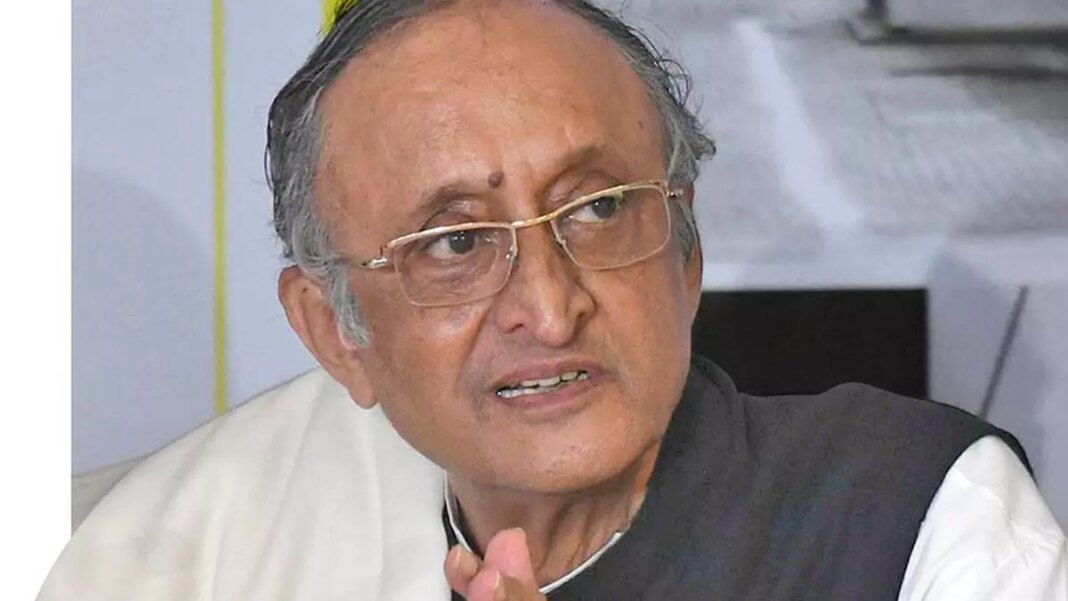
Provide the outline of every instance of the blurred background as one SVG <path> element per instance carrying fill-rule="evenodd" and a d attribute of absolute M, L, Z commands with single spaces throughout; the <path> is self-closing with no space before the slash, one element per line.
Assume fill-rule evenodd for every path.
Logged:
<path fill-rule="evenodd" d="M 1028 450 L 1040 484 L 1062 525 L 1068 524 L 1068 161 L 1068 0 L 603 0 L 672 51 L 694 74 L 695 101 L 721 148 L 698 182 L 697 215 L 704 246 L 706 293 L 695 329 L 695 348 L 722 364 L 744 391 L 764 394 L 819 391 L 842 381 L 859 380 L 964 407 L 1017 434 Z M 313 47 L 323 23 L 324 5 L 316 0 L 192 1 L 81 0 L 73 3 L 73 467 L 78 474 L 143 455 L 256 394 L 315 366 L 287 325 L 275 294 L 280 249 L 270 227 L 271 201 L 263 173 L 264 128 L 270 100 Z"/>

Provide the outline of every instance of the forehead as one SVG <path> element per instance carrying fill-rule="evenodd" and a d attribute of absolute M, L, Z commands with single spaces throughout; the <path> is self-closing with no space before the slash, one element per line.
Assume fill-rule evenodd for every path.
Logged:
<path fill-rule="evenodd" d="M 549 182 L 567 156 L 591 145 L 609 149 L 606 161 L 619 163 L 612 168 L 637 171 L 662 161 L 659 119 L 644 86 L 615 44 L 587 23 L 548 2 L 513 0 L 462 1 L 428 14 L 379 39 L 348 65 L 325 96 L 321 108 L 324 143 L 319 181 L 320 191 L 369 222 L 387 220 L 428 189 L 455 181 L 484 179 L 499 170 L 509 179 Z"/>

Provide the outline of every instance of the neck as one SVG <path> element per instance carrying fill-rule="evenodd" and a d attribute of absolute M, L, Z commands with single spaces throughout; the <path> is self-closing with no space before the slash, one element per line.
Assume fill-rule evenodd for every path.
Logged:
<path fill-rule="evenodd" d="M 587 489 L 565 493 L 545 493 L 488 486 L 450 474 L 450 487 L 459 504 L 461 516 L 456 516 L 471 536 L 468 540 L 478 553 L 483 551 L 496 533 L 509 528 L 522 527 L 526 533 L 533 566 L 538 582 L 543 585 L 558 579 L 575 569 L 604 546 L 615 533 L 625 531 L 642 503 L 660 446 L 659 442 L 641 454 L 636 462 L 614 478 Z"/>

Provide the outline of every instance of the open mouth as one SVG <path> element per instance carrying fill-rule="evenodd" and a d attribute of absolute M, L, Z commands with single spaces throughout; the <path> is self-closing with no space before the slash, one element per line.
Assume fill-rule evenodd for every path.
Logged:
<path fill-rule="evenodd" d="M 525 380 L 518 383 L 500 388 L 496 392 L 497 396 L 506 399 L 510 399 L 526 395 L 541 394 L 558 390 L 568 385 L 588 379 L 590 375 L 584 371 L 571 371 L 551 378 L 532 380 Z"/>

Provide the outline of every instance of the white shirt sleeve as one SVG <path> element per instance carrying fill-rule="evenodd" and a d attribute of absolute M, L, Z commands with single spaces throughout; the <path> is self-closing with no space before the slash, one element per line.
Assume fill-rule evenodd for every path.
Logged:
<path fill-rule="evenodd" d="M 911 555 L 898 601 L 1068 601 L 1068 552 L 1064 533 L 1050 512 L 1031 477 L 1014 453 L 1001 439 L 992 436 L 978 440 L 962 454 L 947 473 L 929 508 Z"/>

